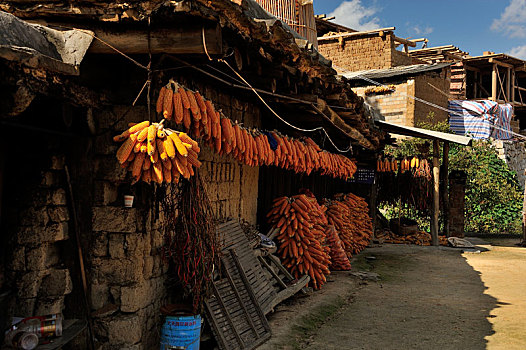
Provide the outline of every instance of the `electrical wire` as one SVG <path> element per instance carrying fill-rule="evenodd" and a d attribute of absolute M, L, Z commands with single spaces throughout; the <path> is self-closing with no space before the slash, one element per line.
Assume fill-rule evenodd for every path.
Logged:
<path fill-rule="evenodd" d="M 456 115 L 461 117 L 465 116 L 462 114 L 447 108 L 438 105 L 428 101 L 406 93 L 400 92 L 400 95 L 407 97 L 430 106 L 446 112 L 451 115 Z M 354 77 L 358 78 L 377 86 L 387 87 L 388 86 L 372 79 L 365 77 L 361 75 L 355 75 Z M 491 126 L 495 129 L 512 134 L 513 135 L 526 141 L 526 136 L 516 133 L 511 130 L 505 129 L 495 125 Z M 482 116 L 482 114 L 477 112 L 476 113 Z"/>

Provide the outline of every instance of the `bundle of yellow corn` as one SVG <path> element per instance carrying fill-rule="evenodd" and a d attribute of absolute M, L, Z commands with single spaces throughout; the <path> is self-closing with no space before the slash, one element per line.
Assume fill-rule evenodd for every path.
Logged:
<path fill-rule="evenodd" d="M 372 221 L 368 214 L 368 206 L 364 199 L 350 193 L 346 195 L 340 194 L 335 195 L 335 199 L 331 200 L 326 200 L 328 223 L 334 225 L 342 242 L 348 258 L 364 249 L 369 243 L 372 233 Z"/>
<path fill-rule="evenodd" d="M 134 183 L 141 180 L 148 183 L 152 181 L 157 183 L 168 182 L 177 183 L 181 175 L 188 180 L 194 173 L 194 167 L 199 168 L 202 163 L 197 159 L 200 149 L 197 142 L 190 138 L 187 134 L 163 127 L 163 122 L 150 124 L 149 120 L 143 122 L 131 125 L 128 129 L 121 134 L 114 137 L 114 141 L 123 143 L 117 152 L 117 158 L 122 167 L 130 170 L 134 179 Z"/>
<path fill-rule="evenodd" d="M 284 264 L 296 278 L 307 273 L 311 278 L 311 286 L 318 290 L 326 281 L 326 276 L 330 273 L 328 267 L 330 263 L 329 248 L 323 246 L 325 238 L 324 227 L 327 223 L 322 207 L 318 205 L 315 198 L 310 198 L 302 194 L 291 197 L 280 197 L 274 200 L 272 208 L 267 215 L 269 223 L 274 227 L 279 229 L 278 237 L 279 246 L 278 251 Z"/>
<path fill-rule="evenodd" d="M 334 154 L 321 150 L 313 140 L 307 137 L 300 140 L 284 136 L 276 132 L 263 132 L 259 130 L 246 128 L 224 116 L 222 112 L 217 110 L 212 102 L 204 98 L 198 91 L 194 92 L 171 80 L 168 84 L 162 87 L 157 102 L 157 111 L 165 118 L 183 126 L 186 131 L 196 138 L 203 138 L 211 148 L 221 155 L 231 154 L 238 161 L 251 166 L 273 165 L 300 173 L 310 174 L 314 171 L 337 178 L 349 179 L 353 176 L 357 168 L 355 162 L 344 156 L 338 154 Z"/>
<path fill-rule="evenodd" d="M 430 246 L 432 243 L 432 238 L 430 233 L 419 231 L 412 234 L 406 235 L 397 235 L 389 230 L 378 230 L 376 233 L 376 238 L 386 243 L 399 244 L 410 244 L 426 246 Z M 448 246 L 447 236 L 439 236 L 439 244 L 443 246 Z"/>
<path fill-rule="evenodd" d="M 395 91 L 396 90 L 396 86 L 391 84 L 391 85 L 386 86 L 384 85 L 372 87 L 365 89 L 364 94 L 366 95 L 377 94 L 390 93 Z"/>

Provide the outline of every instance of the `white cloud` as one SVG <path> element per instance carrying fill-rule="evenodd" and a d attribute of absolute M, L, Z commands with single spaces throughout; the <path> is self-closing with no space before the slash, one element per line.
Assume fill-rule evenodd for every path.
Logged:
<path fill-rule="evenodd" d="M 526 37 L 526 0 L 511 0 L 509 5 L 505 9 L 499 18 L 494 20 L 491 26 L 492 30 L 504 33 L 506 35 L 511 38 L 515 37 L 520 38 Z"/>
<path fill-rule="evenodd" d="M 420 36 L 431 34 L 433 32 L 433 28 L 429 26 L 422 27 L 418 25 L 413 25 L 415 26 L 409 28 L 417 35 Z"/>
<path fill-rule="evenodd" d="M 511 56 L 525 60 L 526 60 L 526 45 L 522 45 L 524 46 L 518 46 L 511 49 L 508 53 Z"/>
<path fill-rule="evenodd" d="M 378 11 L 378 9 L 374 7 L 366 7 L 362 5 L 361 0 L 352 0 L 348 1 L 344 1 L 331 13 L 327 16 L 335 16 L 334 22 L 358 30 L 370 30 L 380 28 L 380 21 L 378 17 L 374 16 Z"/>

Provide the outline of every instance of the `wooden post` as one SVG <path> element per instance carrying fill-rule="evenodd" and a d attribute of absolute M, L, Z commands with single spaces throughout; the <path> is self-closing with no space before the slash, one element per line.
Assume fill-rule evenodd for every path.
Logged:
<path fill-rule="evenodd" d="M 505 82 L 506 96 L 505 101 L 511 102 L 511 93 L 510 89 L 511 77 L 511 68 L 508 67 L 506 73 L 506 84 Z"/>
<path fill-rule="evenodd" d="M 511 85 L 511 91 L 510 102 L 513 104 L 515 101 L 515 71 L 513 68 L 511 71 L 510 83 Z"/>
<path fill-rule="evenodd" d="M 490 100 L 497 101 L 497 95 L 498 97 L 497 88 L 497 70 L 498 68 L 496 63 L 493 63 L 492 76 L 492 95 L 490 99 Z"/>
<path fill-rule="evenodd" d="M 431 219 L 431 227 L 432 243 L 435 247 L 439 245 L 438 236 L 439 225 L 438 221 L 439 215 L 439 202 L 440 198 L 439 193 L 439 184 L 440 180 L 439 177 L 440 173 L 439 166 L 439 141 L 434 139 L 433 144 L 433 201 Z"/>
<path fill-rule="evenodd" d="M 442 199 L 443 203 L 443 211 L 444 233 L 447 236 L 449 236 L 449 217 L 450 213 L 449 196 L 449 176 L 448 172 L 449 162 L 449 142 L 445 140 L 443 147 L 443 158 L 442 167 L 443 189 L 443 195 Z"/>
<path fill-rule="evenodd" d="M 474 80 L 473 93 L 473 98 L 475 99 L 477 98 L 478 88 L 478 77 L 480 73 L 476 71 L 473 72 L 474 76 Z"/>

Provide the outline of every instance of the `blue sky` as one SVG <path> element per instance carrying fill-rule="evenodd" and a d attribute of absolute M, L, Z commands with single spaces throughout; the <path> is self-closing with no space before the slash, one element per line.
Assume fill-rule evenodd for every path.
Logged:
<path fill-rule="evenodd" d="M 395 26 L 395 35 L 405 38 L 409 37 L 414 38 L 427 37 L 429 40 L 428 47 L 452 44 L 469 53 L 473 56 L 482 55 L 482 51 L 493 51 L 497 53 L 507 53 L 526 60 L 526 0 L 442 0 L 438 1 L 428 0 L 314 0 L 315 14 L 336 15 L 334 22 L 343 24 L 355 29 L 364 30 Z"/>

